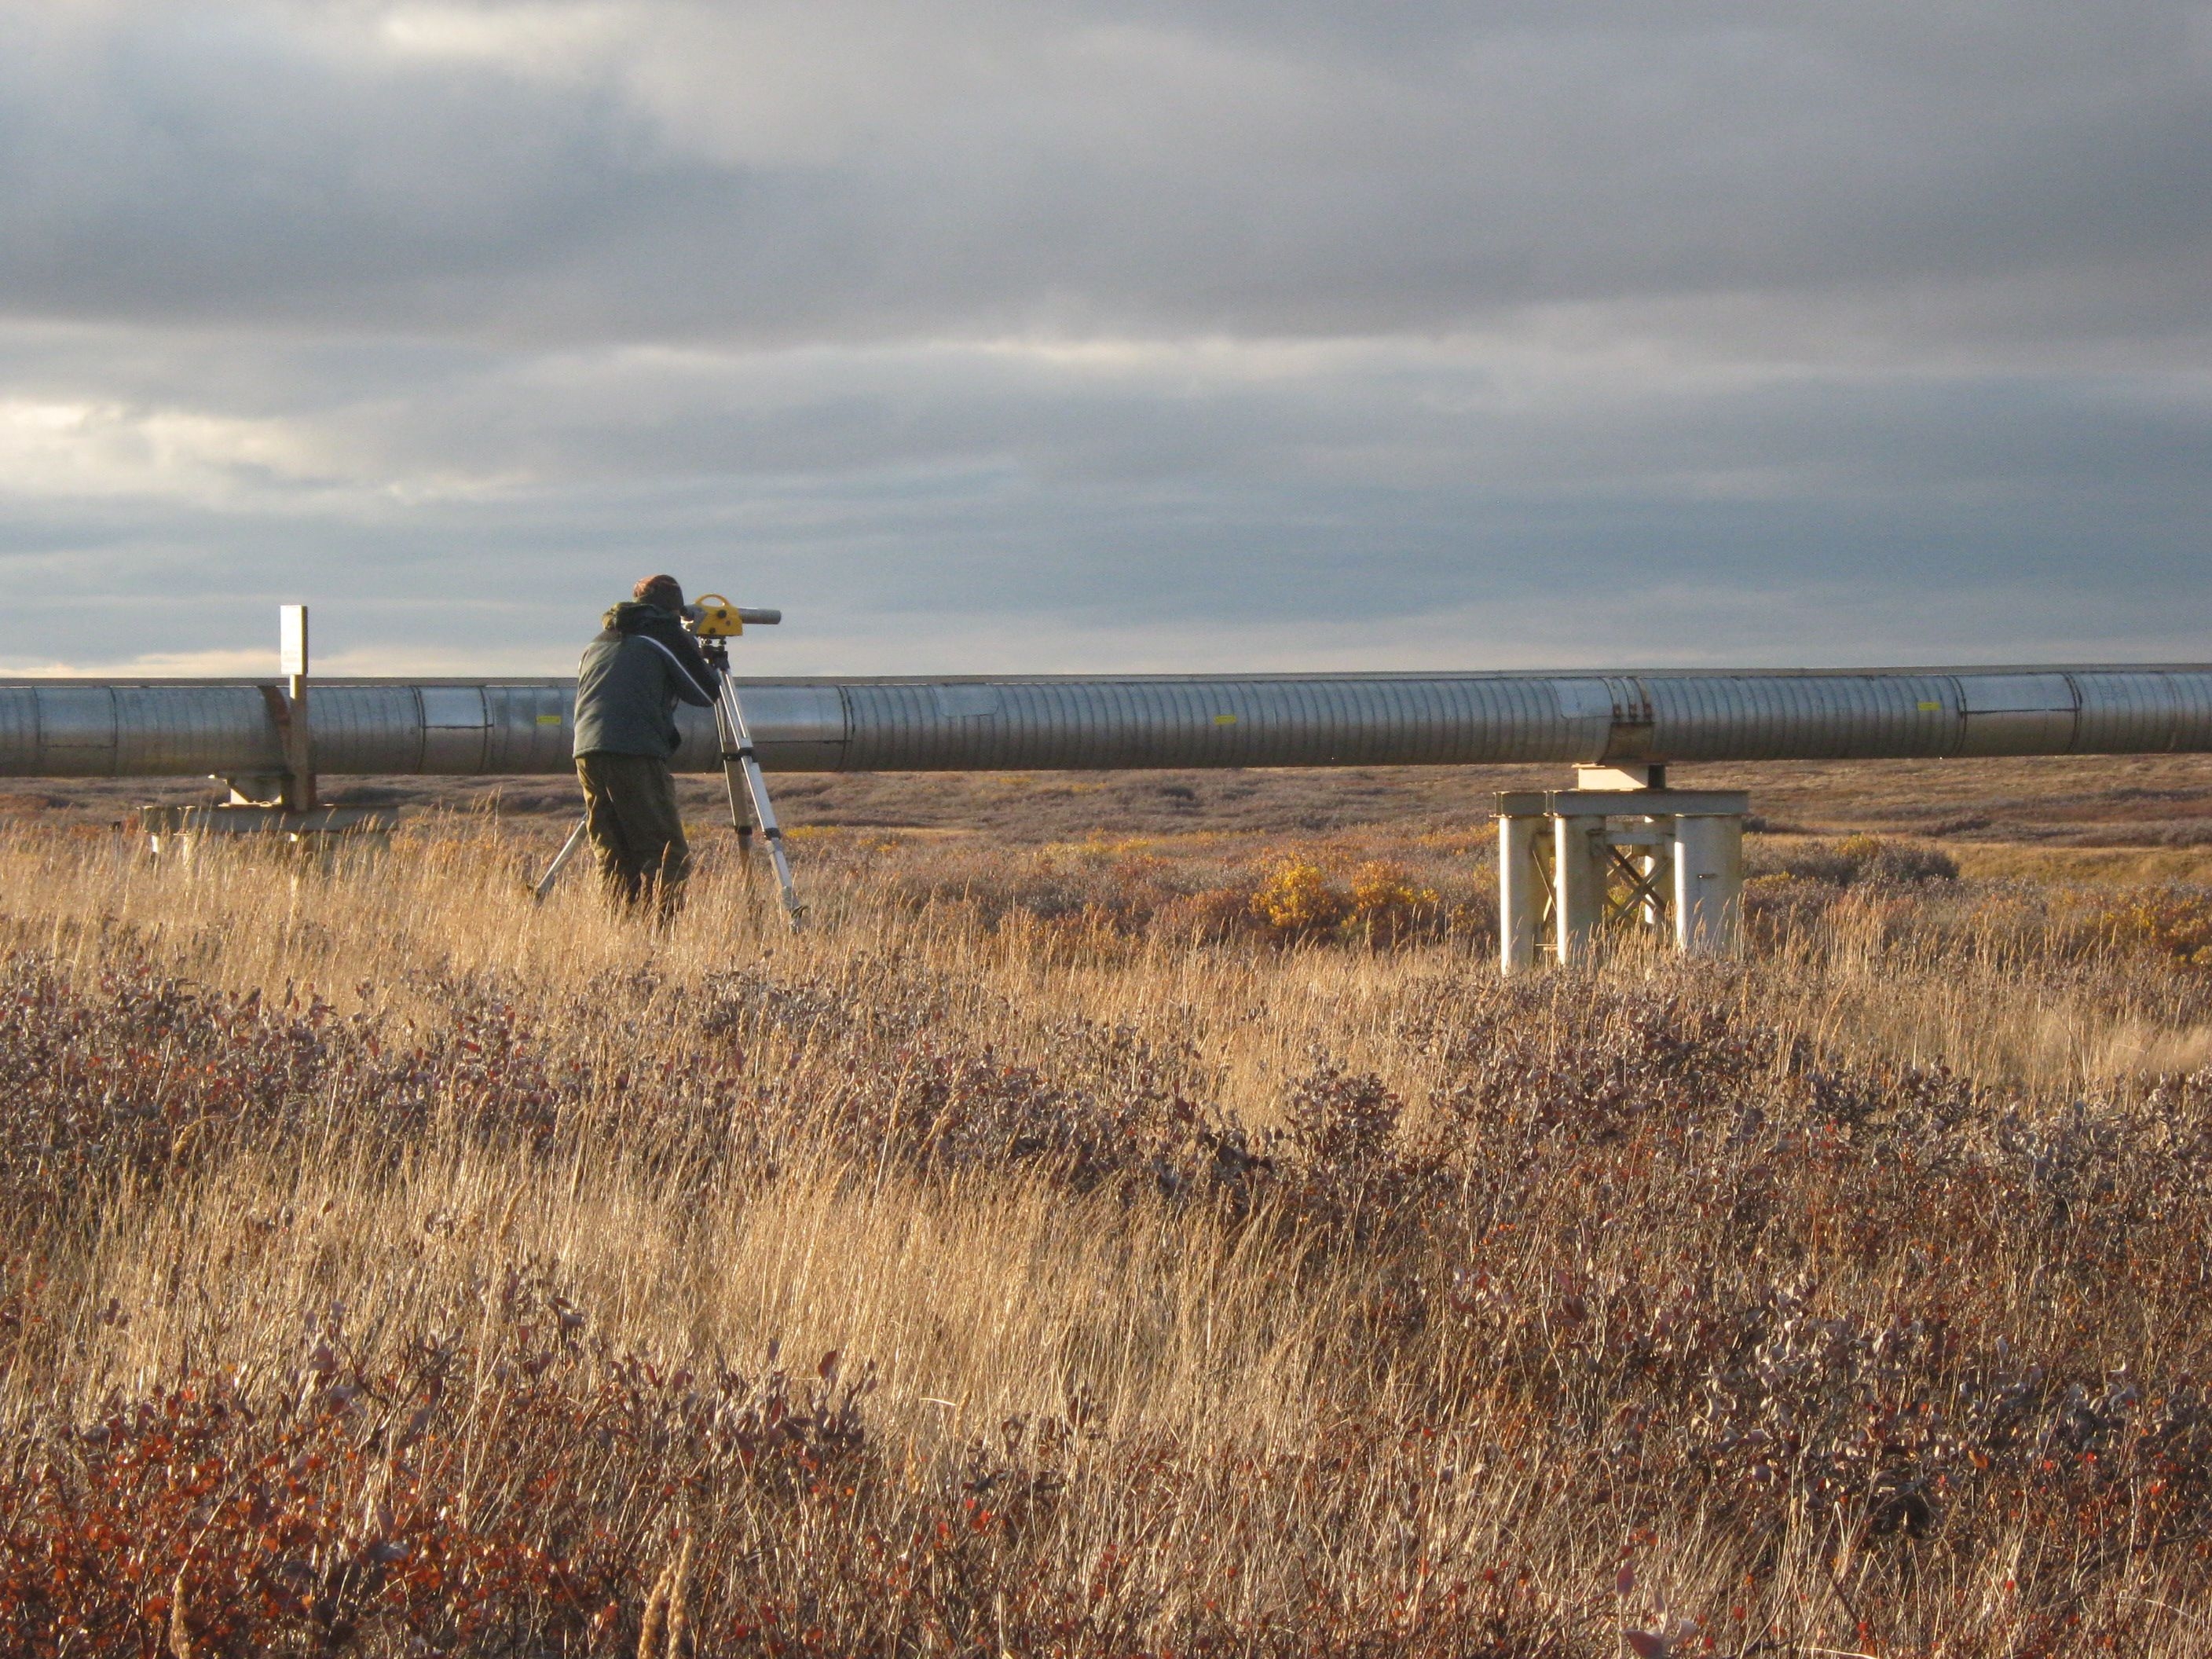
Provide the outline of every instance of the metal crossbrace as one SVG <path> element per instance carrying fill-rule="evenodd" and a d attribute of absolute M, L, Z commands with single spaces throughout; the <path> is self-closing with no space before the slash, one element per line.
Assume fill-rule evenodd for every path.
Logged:
<path fill-rule="evenodd" d="M 1609 876 L 1626 877 L 1626 885 L 1617 899 L 1612 896 L 1614 884 L 1610 881 L 1604 921 L 1642 923 L 1644 907 L 1648 903 L 1654 915 L 1663 917 L 1668 911 L 1667 897 L 1657 884 L 1664 864 L 1657 856 L 1651 856 L 1650 870 L 1638 870 L 1633 856 L 1620 846 L 1608 844 Z"/>
<path fill-rule="evenodd" d="M 1638 869 L 1635 849 L 1607 843 L 1607 893 L 1598 923 L 1601 927 L 1642 927 L 1647 904 L 1653 916 L 1663 919 L 1669 912 L 1668 897 L 1662 881 L 1667 868 L 1664 860 L 1653 855 L 1650 870 Z M 1534 877 L 1535 914 L 1533 919 L 1534 947 L 1540 955 L 1557 953 L 1556 921 L 1559 901 L 1553 845 L 1547 836 L 1531 839 L 1528 850 Z"/>
<path fill-rule="evenodd" d="M 1539 835 L 1529 841 L 1529 854 L 1535 876 L 1534 890 L 1540 896 L 1533 922 L 1535 951 L 1540 954 L 1557 952 L 1556 921 L 1557 894 L 1549 836 Z"/>

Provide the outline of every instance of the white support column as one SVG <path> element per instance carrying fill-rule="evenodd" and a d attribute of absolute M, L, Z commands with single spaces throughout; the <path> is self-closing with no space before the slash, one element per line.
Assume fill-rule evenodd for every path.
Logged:
<path fill-rule="evenodd" d="M 1534 967 L 1536 956 L 1538 921 L 1543 894 L 1536 861 L 1538 842 L 1547 821 L 1541 816 L 1502 814 L 1498 817 L 1500 884 L 1500 971 L 1509 975 Z"/>
<path fill-rule="evenodd" d="M 1557 958 L 1562 964 L 1584 960 L 1592 953 L 1604 902 L 1603 817 L 1576 813 L 1554 816 L 1553 912 Z"/>
<path fill-rule="evenodd" d="M 1686 954 L 1719 955 L 1734 952 L 1740 940 L 1742 878 L 1742 819 L 1740 814 L 1682 816 L 1676 819 L 1674 904 L 1677 946 Z"/>
<path fill-rule="evenodd" d="M 282 696 L 283 719 L 281 722 L 286 769 L 281 802 L 287 810 L 303 812 L 319 805 L 317 782 L 312 769 L 312 746 L 308 689 L 310 671 L 308 607 L 303 604 L 280 605 L 280 671 L 287 681 Z"/>

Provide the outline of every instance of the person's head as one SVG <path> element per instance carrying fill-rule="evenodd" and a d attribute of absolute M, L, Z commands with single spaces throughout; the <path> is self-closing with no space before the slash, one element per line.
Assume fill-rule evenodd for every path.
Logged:
<path fill-rule="evenodd" d="M 682 612 L 684 602 L 683 590 L 674 577 L 664 574 L 649 576 L 637 581 L 633 591 L 634 600 L 673 612 Z"/>

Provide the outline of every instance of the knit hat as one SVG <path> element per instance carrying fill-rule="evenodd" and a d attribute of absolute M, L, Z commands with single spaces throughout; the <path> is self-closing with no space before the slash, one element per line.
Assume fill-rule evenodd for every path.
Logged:
<path fill-rule="evenodd" d="M 639 580 L 632 591 L 635 601 L 654 605 L 671 611 L 680 611 L 684 605 L 684 595 L 680 586 L 672 575 L 662 574 Z"/>

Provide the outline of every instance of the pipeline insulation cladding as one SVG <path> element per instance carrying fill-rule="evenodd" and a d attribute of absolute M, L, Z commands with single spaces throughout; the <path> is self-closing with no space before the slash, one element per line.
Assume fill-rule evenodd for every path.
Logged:
<path fill-rule="evenodd" d="M 738 680 L 763 769 L 773 771 L 1018 770 L 1932 757 L 2212 751 L 2212 665 L 1877 670 Z M 283 770 L 279 681 L 0 680 L 0 776 L 266 775 Z M 308 700 L 313 770 L 324 775 L 524 775 L 571 769 L 573 680 L 313 681 Z M 680 708 L 679 769 L 711 772 L 720 764 L 711 710 Z"/>

